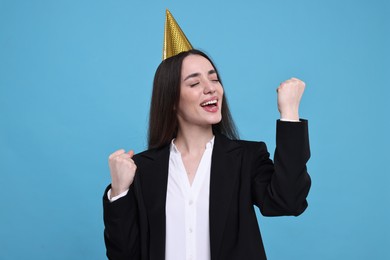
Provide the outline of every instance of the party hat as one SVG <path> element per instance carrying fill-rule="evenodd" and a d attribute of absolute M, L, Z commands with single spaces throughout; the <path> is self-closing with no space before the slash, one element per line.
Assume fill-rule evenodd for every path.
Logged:
<path fill-rule="evenodd" d="M 164 31 L 163 57 L 163 60 L 178 54 L 181 52 L 186 51 L 193 49 L 191 44 L 168 9 L 166 11 L 166 15 Z"/>

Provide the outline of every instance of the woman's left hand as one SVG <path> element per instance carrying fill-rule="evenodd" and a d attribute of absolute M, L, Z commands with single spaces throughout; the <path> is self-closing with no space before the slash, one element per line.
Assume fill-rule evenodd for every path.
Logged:
<path fill-rule="evenodd" d="M 299 79 L 295 78 L 290 79 L 285 81 L 281 83 L 277 89 L 277 97 L 278 109 L 280 113 L 282 119 L 295 120 L 299 120 L 299 109 L 300 101 L 304 91 L 305 87 L 305 83 Z"/>

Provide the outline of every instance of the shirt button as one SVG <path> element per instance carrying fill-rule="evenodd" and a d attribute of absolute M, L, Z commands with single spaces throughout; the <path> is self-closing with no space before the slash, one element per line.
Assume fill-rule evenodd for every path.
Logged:
<path fill-rule="evenodd" d="M 192 233 L 193 230 L 191 229 L 193 228 L 189 228 L 189 233 Z"/>
<path fill-rule="evenodd" d="M 193 200 L 189 200 L 188 204 L 191 205 L 193 204 Z"/>

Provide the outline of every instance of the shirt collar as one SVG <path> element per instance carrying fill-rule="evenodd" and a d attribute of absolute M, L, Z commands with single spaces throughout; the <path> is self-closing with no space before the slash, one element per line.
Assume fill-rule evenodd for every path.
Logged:
<path fill-rule="evenodd" d="M 174 143 L 175 138 L 173 139 L 172 140 L 170 146 L 170 152 L 172 152 L 176 154 L 180 154 L 180 152 L 177 147 Z M 209 140 L 206 144 L 205 150 L 210 149 L 212 149 L 214 144 L 215 137 L 214 134 L 210 141 Z"/>

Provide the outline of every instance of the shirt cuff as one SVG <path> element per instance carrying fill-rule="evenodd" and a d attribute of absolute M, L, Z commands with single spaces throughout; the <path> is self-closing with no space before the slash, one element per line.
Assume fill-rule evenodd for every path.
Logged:
<path fill-rule="evenodd" d="M 300 120 L 295 120 L 284 118 L 280 118 L 280 121 L 291 122 L 300 122 Z"/>
<path fill-rule="evenodd" d="M 128 188 L 127 190 L 123 192 L 118 195 L 111 198 L 111 189 L 109 189 L 107 193 L 107 196 L 110 202 L 113 202 L 127 195 L 127 194 L 129 190 Z"/>

